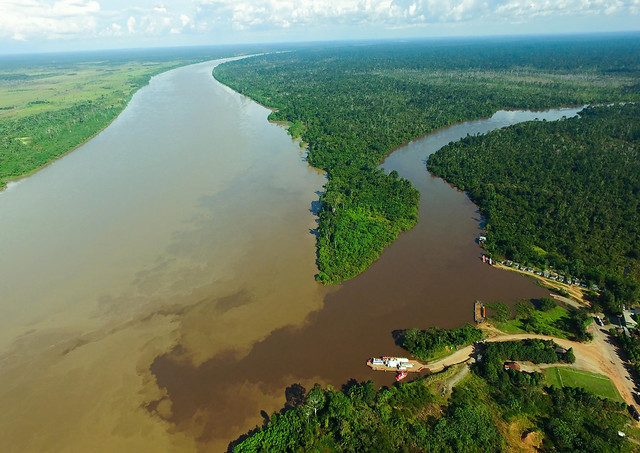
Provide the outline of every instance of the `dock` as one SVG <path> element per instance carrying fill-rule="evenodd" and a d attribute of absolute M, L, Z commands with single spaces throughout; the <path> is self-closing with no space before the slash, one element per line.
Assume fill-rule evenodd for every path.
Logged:
<path fill-rule="evenodd" d="M 483 323 L 486 319 L 486 309 L 483 303 L 477 300 L 474 303 L 474 321 L 478 324 L 479 324 Z"/>
<path fill-rule="evenodd" d="M 371 358 L 367 361 L 367 365 L 374 371 L 388 371 L 397 372 L 401 371 L 410 372 L 419 372 L 424 370 L 424 364 L 416 360 L 411 360 L 407 358 L 391 357 L 380 357 L 376 358 Z"/>

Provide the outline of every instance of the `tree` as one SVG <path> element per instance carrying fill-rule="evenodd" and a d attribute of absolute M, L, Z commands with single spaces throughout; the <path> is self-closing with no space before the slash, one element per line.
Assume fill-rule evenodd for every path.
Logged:
<path fill-rule="evenodd" d="M 539 302 L 537 308 L 541 311 L 547 312 L 553 309 L 557 306 L 557 304 L 554 299 L 547 297 L 543 297 L 538 300 L 540 301 Z"/>
<path fill-rule="evenodd" d="M 323 408 L 325 403 L 326 396 L 324 391 L 319 384 L 315 384 L 313 388 L 309 392 L 306 397 L 305 402 L 302 409 L 307 418 L 308 423 L 312 412 L 314 416 L 317 416 L 317 412 Z"/>
<path fill-rule="evenodd" d="M 524 318 L 528 318 L 532 316 L 534 308 L 533 307 L 530 303 L 523 301 L 519 301 L 515 306 L 516 313 L 517 313 L 519 317 Z"/>
<path fill-rule="evenodd" d="M 509 306 L 502 302 L 497 302 L 495 303 L 490 303 L 486 304 L 486 307 L 494 311 L 496 313 L 493 317 L 496 321 L 500 322 L 504 322 L 508 321 L 511 317 L 511 312 Z"/>
<path fill-rule="evenodd" d="M 563 361 L 570 364 L 575 363 L 575 355 L 573 351 L 573 348 L 569 348 L 563 357 Z"/>

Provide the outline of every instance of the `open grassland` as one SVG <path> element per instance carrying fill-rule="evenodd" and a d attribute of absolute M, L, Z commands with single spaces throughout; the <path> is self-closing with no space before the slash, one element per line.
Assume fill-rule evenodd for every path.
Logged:
<path fill-rule="evenodd" d="M 176 60 L 168 61 L 95 60 L 91 61 L 73 61 L 62 64 L 48 63 L 32 64 L 26 63 L 5 67 L 0 73 L 0 189 L 5 186 L 7 180 L 29 174 L 75 148 L 93 136 L 109 124 L 124 108 L 135 91 L 147 84 L 151 76 L 188 62 Z"/>
<path fill-rule="evenodd" d="M 611 380 L 605 376 L 585 371 L 562 367 L 553 367 L 544 371 L 545 378 L 550 385 L 554 385 L 560 388 L 567 387 L 582 388 L 598 396 L 610 399 L 619 402 L 624 402 Z"/>
<path fill-rule="evenodd" d="M 152 76 L 179 66 L 237 54 L 248 49 L 217 48 L 175 49 L 74 54 L 61 54 L 3 57 L 0 61 L 0 190 L 5 187 L 8 180 L 30 174 L 85 142 L 109 124 L 125 107 L 135 92 L 147 84 Z"/>
<path fill-rule="evenodd" d="M 502 322 L 492 319 L 492 323 L 500 330 L 509 334 L 528 333 L 531 329 L 527 330 L 528 325 L 532 324 L 536 326 L 538 330 L 544 331 L 546 335 L 550 335 L 560 338 L 568 338 L 567 332 L 563 331 L 560 326 L 563 320 L 569 319 L 569 311 L 563 307 L 557 306 L 546 313 L 535 309 L 521 315 L 517 315 L 514 319 L 507 320 Z"/>
<path fill-rule="evenodd" d="M 148 81 L 151 76 L 176 66 L 179 62 L 149 62 L 127 61 L 122 62 L 90 61 L 51 67 L 17 67 L 10 70 L 0 72 L 0 117 L 3 121 L 9 118 L 22 118 L 39 113 L 55 111 L 71 107 L 84 102 L 98 102 L 106 106 L 126 102 L 137 89 Z"/>

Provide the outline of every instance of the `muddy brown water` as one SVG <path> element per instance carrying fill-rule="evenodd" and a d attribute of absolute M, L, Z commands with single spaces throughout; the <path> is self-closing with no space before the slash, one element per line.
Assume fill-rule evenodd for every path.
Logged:
<path fill-rule="evenodd" d="M 476 207 L 461 193 L 426 172 L 424 162 L 428 154 L 456 138 L 536 117 L 550 119 L 575 113 L 576 109 L 534 113 L 500 112 L 490 119 L 456 125 L 411 143 L 395 151 L 382 166 L 412 180 L 421 192 L 420 223 L 411 231 L 402 235 L 365 274 L 336 287 L 326 288 L 315 283 L 313 207 L 325 177 L 304 163 L 304 154 L 281 127 L 266 122 L 267 110 L 215 82 L 210 75 L 215 63 L 211 62 L 163 73 L 136 94 L 127 108 L 111 126 L 78 150 L 0 194 L 0 219 L 4 228 L 0 241 L 0 425 L 1 451 L 225 451 L 229 442 L 262 422 L 264 415 L 280 409 L 285 402 L 285 389 L 296 382 L 308 388 L 316 382 L 339 387 L 350 379 L 373 380 L 379 386 L 392 385 L 393 375 L 371 372 L 364 364 L 369 356 L 403 353 L 394 344 L 392 331 L 410 327 L 455 327 L 472 320 L 474 299 L 513 301 L 547 294 L 529 279 L 482 265 L 477 243 L 481 220 Z"/>

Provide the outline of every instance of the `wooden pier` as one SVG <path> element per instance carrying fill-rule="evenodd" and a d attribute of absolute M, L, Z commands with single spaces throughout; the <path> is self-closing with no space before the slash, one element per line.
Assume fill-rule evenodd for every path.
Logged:
<path fill-rule="evenodd" d="M 477 300 L 474 303 L 474 319 L 477 324 L 483 323 L 486 319 L 486 309 L 483 303 Z"/>

